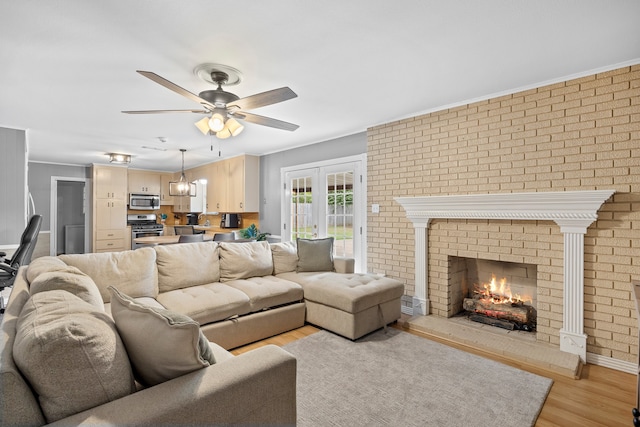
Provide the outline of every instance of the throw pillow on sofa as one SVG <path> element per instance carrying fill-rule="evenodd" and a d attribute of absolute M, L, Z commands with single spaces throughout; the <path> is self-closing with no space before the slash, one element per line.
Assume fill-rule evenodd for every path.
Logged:
<path fill-rule="evenodd" d="M 61 290 L 53 290 L 34 294 L 25 304 L 16 323 L 16 336 L 13 348 L 13 359 L 37 395 L 45 418 L 49 423 L 65 417 L 128 395 L 136 390 L 131 367 L 125 348 L 110 317 L 69 292 Z"/>
<path fill-rule="evenodd" d="M 297 271 L 301 272 L 334 271 L 333 258 L 333 237 L 321 239 L 297 239 L 297 252 L 298 256 Z"/>
<path fill-rule="evenodd" d="M 123 340 L 137 379 L 143 385 L 152 386 L 188 373 L 214 364 L 215 360 L 208 341 L 201 331 L 198 323 L 187 316 L 167 310 L 145 305 L 120 292 L 110 285 L 111 299 L 111 311 L 118 331 Z"/>
<path fill-rule="evenodd" d="M 278 243 L 272 243 L 271 246 L 274 270 L 272 274 L 277 275 L 283 273 L 296 271 L 298 260 L 297 248 L 293 242 L 280 242 Z"/>
<path fill-rule="evenodd" d="M 219 243 L 220 251 L 220 282 L 272 275 L 273 269 L 273 262 L 270 245 L 267 241 L 253 242 L 223 242 Z"/>
<path fill-rule="evenodd" d="M 104 303 L 110 302 L 109 286 L 116 284 L 122 291 L 135 298 L 142 297 L 156 298 L 158 294 L 158 276 L 156 264 L 156 251 L 150 247 L 144 247 L 139 249 L 126 251 L 83 254 L 68 254 L 60 255 L 59 259 L 69 265 L 76 267 L 93 279 L 100 291 Z"/>
<path fill-rule="evenodd" d="M 65 265 L 65 267 L 61 269 L 53 271 L 45 272 L 37 276 L 30 284 L 29 291 L 31 295 L 41 292 L 53 290 L 64 290 L 71 293 L 86 302 L 90 304 L 100 311 L 104 311 L 104 304 L 99 290 L 96 284 L 90 277 L 74 267 Z"/>

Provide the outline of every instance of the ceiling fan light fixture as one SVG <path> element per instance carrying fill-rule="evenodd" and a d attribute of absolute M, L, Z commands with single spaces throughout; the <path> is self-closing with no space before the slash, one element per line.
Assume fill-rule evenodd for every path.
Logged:
<path fill-rule="evenodd" d="M 208 122 L 209 127 L 213 132 L 217 132 L 221 131 L 224 127 L 225 117 L 221 114 L 216 112 L 215 114 L 214 112 Z"/>
<path fill-rule="evenodd" d="M 205 117 L 194 124 L 204 135 L 207 135 L 210 131 L 209 122 L 210 118 L 209 117 Z"/>
<path fill-rule="evenodd" d="M 238 121 L 231 117 L 227 121 L 225 125 L 226 129 L 227 128 L 233 137 L 237 136 L 244 130 L 244 126 L 239 123 Z"/>
<path fill-rule="evenodd" d="M 226 139 L 230 137 L 231 135 L 231 133 L 229 129 L 225 126 L 223 129 L 217 132 L 216 133 L 216 137 L 220 139 Z"/>

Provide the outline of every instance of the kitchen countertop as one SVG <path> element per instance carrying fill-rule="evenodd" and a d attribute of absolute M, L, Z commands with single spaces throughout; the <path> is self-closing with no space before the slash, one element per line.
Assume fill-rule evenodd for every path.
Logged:
<path fill-rule="evenodd" d="M 140 237 L 133 240 L 136 243 L 140 244 L 155 245 L 170 244 L 174 244 L 178 243 L 180 235 L 169 235 L 167 236 L 156 236 Z M 213 240 L 214 234 L 204 234 L 203 237 L 204 241 L 209 241 Z"/>

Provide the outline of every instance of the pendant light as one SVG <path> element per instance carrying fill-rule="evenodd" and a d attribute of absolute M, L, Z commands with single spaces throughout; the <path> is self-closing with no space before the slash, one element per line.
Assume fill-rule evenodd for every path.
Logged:
<path fill-rule="evenodd" d="M 185 196 L 196 197 L 196 185 L 188 181 L 184 172 L 184 154 L 186 151 L 186 149 L 180 149 L 182 156 L 182 164 L 181 173 L 180 177 L 178 181 L 169 182 L 169 196 Z"/>

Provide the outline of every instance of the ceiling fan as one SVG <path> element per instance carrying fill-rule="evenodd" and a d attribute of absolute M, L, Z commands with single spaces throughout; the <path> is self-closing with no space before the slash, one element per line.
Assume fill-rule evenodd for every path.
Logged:
<path fill-rule="evenodd" d="M 202 91 L 197 95 L 150 71 L 137 71 L 138 73 L 163 86 L 201 105 L 204 109 L 121 111 L 128 114 L 146 114 L 187 113 L 206 114 L 208 115 L 194 124 L 204 134 L 212 134 L 222 139 L 237 135 L 245 128 L 235 119 L 283 130 L 292 131 L 296 130 L 299 126 L 291 123 L 251 113 L 245 111 L 282 102 L 297 97 L 297 94 L 288 87 L 284 87 L 241 98 L 234 94 L 221 89 L 223 85 L 234 85 L 240 82 L 240 72 L 231 67 L 217 64 L 203 64 L 195 68 L 194 73 L 204 80 L 217 85 L 216 89 Z"/>

